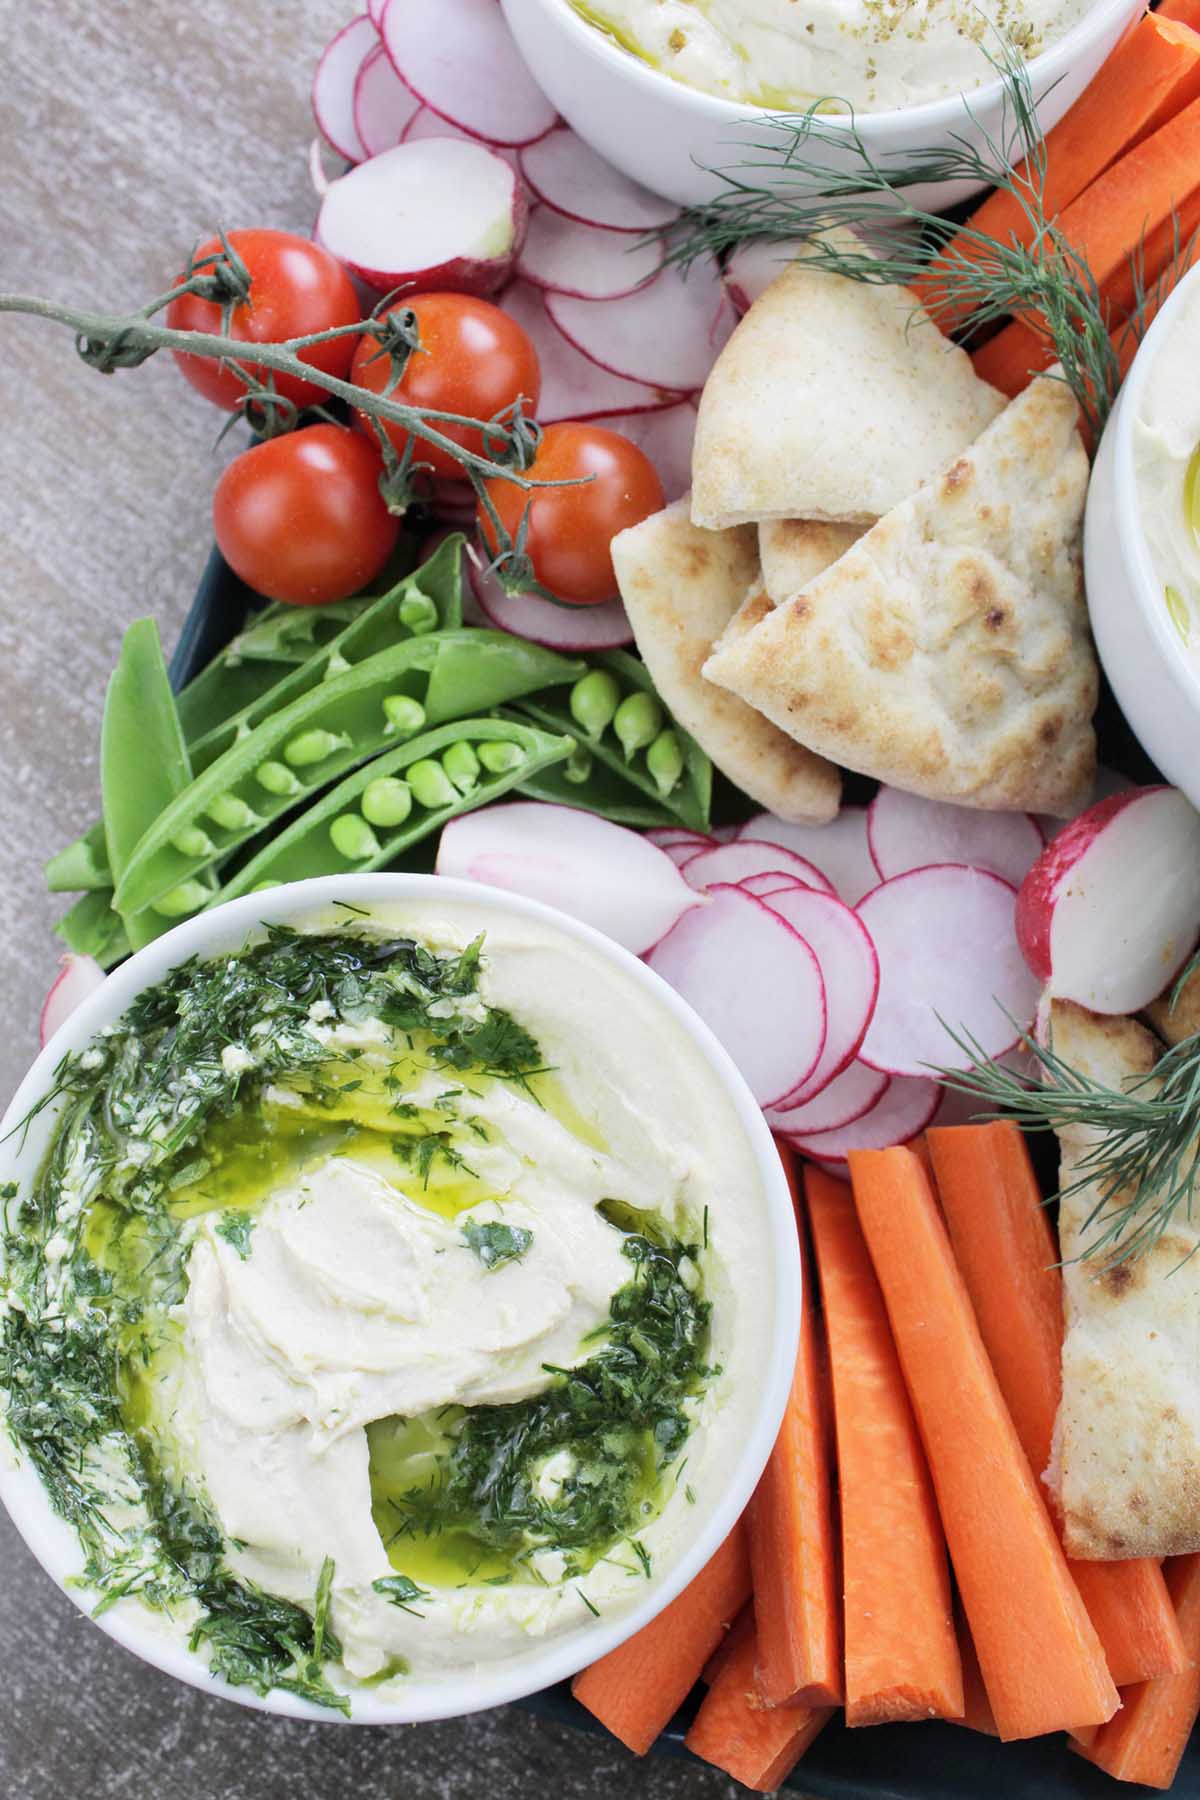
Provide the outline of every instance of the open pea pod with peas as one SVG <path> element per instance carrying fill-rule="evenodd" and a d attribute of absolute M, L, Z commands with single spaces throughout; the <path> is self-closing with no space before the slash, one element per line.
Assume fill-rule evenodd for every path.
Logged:
<path fill-rule="evenodd" d="M 238 738 L 165 808 L 135 847 L 115 891 L 114 904 L 123 914 L 153 907 L 167 917 L 182 917 L 208 904 L 209 890 L 198 878 L 298 804 L 369 759 L 430 727 L 492 708 L 545 687 L 577 679 L 585 665 L 504 633 L 472 629 L 412 638 L 328 678 Z"/>

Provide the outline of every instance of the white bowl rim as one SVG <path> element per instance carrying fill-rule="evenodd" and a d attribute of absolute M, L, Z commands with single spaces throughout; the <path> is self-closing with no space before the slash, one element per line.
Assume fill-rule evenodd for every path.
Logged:
<path fill-rule="evenodd" d="M 1143 392 L 1162 346 L 1194 288 L 1200 286 L 1200 263 L 1185 273 L 1153 321 L 1137 351 L 1106 430 L 1113 433 L 1113 504 L 1118 537 L 1126 546 L 1138 603 L 1163 654 L 1190 690 L 1192 703 L 1200 710 L 1200 663 L 1182 644 L 1162 600 L 1163 583 L 1156 570 L 1143 524 L 1133 450 L 1133 430 L 1140 413 Z"/>
<path fill-rule="evenodd" d="M 638 85 L 650 89 L 666 87 L 684 95 L 714 122 L 739 122 L 776 117 L 800 118 L 803 112 L 786 113 L 749 102 L 732 101 L 672 77 L 616 43 L 603 29 L 586 21 L 568 0 L 547 0 L 563 16 L 563 29 L 571 32 L 578 41 Z M 990 111 L 1005 91 L 1002 77 L 998 75 L 972 89 L 907 106 L 874 111 L 820 115 L 822 124 L 857 131 L 864 136 L 908 133 L 911 126 L 927 126 L 933 131 L 960 123 L 964 112 L 977 116 Z M 1027 70 L 1039 100 L 1068 72 L 1081 43 L 1101 34 L 1112 18 L 1129 10 L 1130 0 L 1097 0 L 1067 32 L 1026 64 Z"/>
<path fill-rule="evenodd" d="M 259 1711 L 329 1724 L 377 1725 L 415 1723 L 462 1715 L 511 1702 L 564 1680 L 633 1635 L 688 1584 L 726 1539 L 746 1506 L 778 1433 L 793 1377 L 802 1293 L 793 1206 L 783 1168 L 765 1119 L 732 1060 L 701 1019 L 652 969 L 601 933 L 550 906 L 483 884 L 426 874 L 379 872 L 315 878 L 246 895 L 184 921 L 127 960 L 73 1012 L 41 1051 L 0 1121 L 0 1146 L 47 1088 L 52 1071 L 66 1051 L 79 1049 L 107 1022 L 120 1016 L 138 994 L 187 957 L 268 923 L 288 923 L 340 901 L 362 905 L 433 899 L 482 906 L 546 925 L 582 943 L 623 970 L 661 1005 L 701 1052 L 730 1099 L 758 1165 L 771 1250 L 777 1327 L 758 1389 L 757 1417 L 721 1499 L 663 1580 L 650 1583 L 644 1599 L 610 1621 L 599 1619 L 507 1660 L 405 1684 L 402 1700 L 384 1701 L 369 1690 L 354 1693 L 351 1719 L 277 1689 L 264 1696 L 213 1675 L 199 1655 L 132 1608 L 111 1608 L 93 1622 L 143 1661 L 189 1685 Z M 0 1458 L 0 1498 L 26 1544 L 58 1587 L 90 1618 L 89 1595 L 65 1584 L 79 1561 L 65 1552 L 63 1525 L 25 1461 Z"/>

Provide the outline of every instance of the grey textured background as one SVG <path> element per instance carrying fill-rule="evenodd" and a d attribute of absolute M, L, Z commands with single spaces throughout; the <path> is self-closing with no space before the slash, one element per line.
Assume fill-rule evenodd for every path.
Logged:
<path fill-rule="evenodd" d="M 163 362 L 105 379 L 83 368 L 61 328 L 0 316 L 0 848 L 1 1110 L 35 1051 L 37 1012 L 58 952 L 49 925 L 62 907 L 42 891 L 41 863 L 95 814 L 100 706 L 121 630 L 131 618 L 153 612 L 172 645 L 207 553 L 217 417 Z M 194 7 L 163 0 L 31 0 L 0 0 L 5 41 L 0 86 L 0 288 L 115 308 L 164 290 L 193 241 L 219 224 L 308 228 L 314 211 L 304 165 L 312 127 L 305 96 L 318 47 L 348 15 L 348 0 L 214 0 Z M 259 1800 L 317 1794 L 328 1800 L 475 1796 L 732 1796 L 733 1784 L 692 1764 L 635 1761 L 616 1746 L 538 1722 L 515 1708 L 440 1725 L 387 1731 L 298 1725 L 210 1700 L 142 1666 L 85 1620 L 37 1567 L 5 1519 L 0 1518 L 0 1789 L 4 1799 Z"/>

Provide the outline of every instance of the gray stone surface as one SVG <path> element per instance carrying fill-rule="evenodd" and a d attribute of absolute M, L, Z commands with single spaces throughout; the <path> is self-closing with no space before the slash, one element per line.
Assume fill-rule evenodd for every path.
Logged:
<path fill-rule="evenodd" d="M 35 1049 L 37 1010 L 56 961 L 50 922 L 64 908 L 42 891 L 41 862 L 94 816 L 99 708 L 121 630 L 134 617 L 153 612 L 173 643 L 207 552 L 217 416 L 163 362 L 105 379 L 81 367 L 60 328 L 0 316 L 0 982 L 6 1009 L 0 1041 L 0 1108 L 7 1102 Z M 0 0 L 5 42 L 0 84 L 0 288 L 117 308 L 164 290 L 193 241 L 219 224 L 308 227 L 314 210 L 304 168 L 311 123 L 305 97 L 317 48 L 347 14 L 339 0 L 213 0 L 193 7 L 164 1 Z M 289 1800 L 306 1794 L 372 1800 L 470 1796 L 731 1796 L 732 1783 L 681 1761 L 636 1763 L 616 1746 L 537 1721 L 515 1708 L 433 1726 L 384 1731 L 301 1725 L 213 1701 L 141 1665 L 82 1617 L 35 1564 L 7 1521 L 0 1518 L 0 1794 L 7 1800 L 159 1800 Z"/>

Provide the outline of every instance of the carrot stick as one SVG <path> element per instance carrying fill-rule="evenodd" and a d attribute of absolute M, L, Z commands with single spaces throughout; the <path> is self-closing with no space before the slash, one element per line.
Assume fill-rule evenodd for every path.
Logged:
<path fill-rule="evenodd" d="M 809 1166 L 805 1172 L 805 1189 L 822 1291 L 831 1363 L 842 1518 L 846 1719 L 850 1727 L 931 1717 L 961 1718 L 963 1707 L 961 1667 L 953 1623 L 945 1543 L 928 1471 L 875 1276 L 855 1214 L 852 1196 L 844 1183 Z"/>
<path fill-rule="evenodd" d="M 1168 19 L 1185 23 L 1200 32 L 1200 0 L 1162 0 L 1157 16 L 1164 20 Z"/>
<path fill-rule="evenodd" d="M 1170 1788 L 1200 1709 L 1200 1555 L 1172 1558 L 1167 1567 L 1167 1585 L 1178 1614 L 1182 1636 L 1193 1663 L 1185 1672 L 1153 1680 L 1127 1690 L 1121 1712 L 1097 1732 L 1089 1744 L 1079 1745 L 1080 1753 L 1116 1779 L 1162 1789 Z"/>
<path fill-rule="evenodd" d="M 750 1571 L 744 1529 L 741 1522 L 691 1584 L 645 1627 L 573 1679 L 573 1696 L 636 1754 L 645 1754 L 691 1690 L 725 1631 L 751 1593 Z"/>
<path fill-rule="evenodd" d="M 1094 80 L 1045 139 L 1044 210 L 1049 219 L 1061 214 L 1118 158 L 1200 95 L 1200 38 L 1191 26 L 1167 17 L 1166 10 L 1140 18 L 1109 57 Z M 1018 195 L 1029 178 L 1028 163 L 1015 170 L 1016 193 L 1000 187 L 969 217 L 968 226 L 1001 243 L 1031 244 L 1034 229 Z M 961 235 L 946 245 L 916 288 L 922 299 L 936 303 L 938 321 L 947 331 L 964 320 L 971 308 L 957 303 L 948 309 L 938 286 L 950 261 L 977 264 L 987 252 L 976 240 Z M 1194 10 L 1200 13 L 1200 0 L 1192 0 Z"/>
<path fill-rule="evenodd" d="M 751 1597 L 744 1605 L 728 1628 L 724 1630 L 720 1641 L 702 1669 L 700 1679 L 707 1686 L 712 1686 L 731 1653 L 745 1637 L 754 1635 L 755 1629 L 754 1605 Z"/>
<path fill-rule="evenodd" d="M 971 353 L 973 367 L 978 377 L 1012 398 L 1023 392 L 1035 376 L 1051 366 L 1057 355 L 1049 336 L 1032 328 L 1024 319 L 1014 319 Z"/>
<path fill-rule="evenodd" d="M 824 1375 L 819 1363 L 816 1292 L 801 1220 L 804 1301 L 796 1369 L 780 1433 L 746 1515 L 757 1624 L 759 1686 L 766 1705 L 830 1706 L 842 1701 L 840 1619 Z M 781 1143 L 778 1148 L 795 1202 L 798 1198 L 793 1153 Z"/>
<path fill-rule="evenodd" d="M 931 1188 L 918 1160 L 906 1149 L 849 1153 L 855 1202 L 872 1257 L 929 1461 L 962 1600 L 1001 1737 L 1010 1740 L 1107 1720 L 1117 1708 L 1119 1697 L 996 1381 Z"/>
<path fill-rule="evenodd" d="M 972 1303 L 982 1339 L 1030 1467 L 1038 1482 L 1051 1460 L 1053 1432 L 1061 1394 L 1063 1307 L 1057 1245 L 1023 1136 L 1012 1122 L 930 1129 L 928 1139 L 939 1194 L 956 1259 Z M 1103 1647 L 1112 1678 L 1120 1686 L 1183 1670 L 1187 1659 L 1161 1570 L 1155 1560 L 1143 1558 L 1119 1562 L 1070 1562 L 1070 1569 Z"/>
<path fill-rule="evenodd" d="M 760 1652 L 752 1629 L 731 1649 L 684 1740 L 694 1754 L 728 1773 L 745 1787 L 762 1792 L 774 1792 L 819 1733 L 833 1709 L 801 1707 L 764 1707 L 755 1682 L 755 1661 Z"/>
<path fill-rule="evenodd" d="M 952 1721 L 976 1732 L 994 1737 L 998 1736 L 998 1730 L 985 1685 L 969 1627 L 960 1609 L 956 1609 L 956 1624 L 963 1676 L 964 1707 L 961 1719 Z"/>

